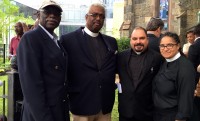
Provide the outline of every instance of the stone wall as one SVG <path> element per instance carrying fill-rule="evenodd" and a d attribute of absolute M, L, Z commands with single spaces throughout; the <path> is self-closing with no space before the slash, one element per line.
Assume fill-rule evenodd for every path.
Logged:
<path fill-rule="evenodd" d="M 147 20 L 148 22 L 152 15 L 152 12 L 150 12 L 151 10 L 151 0 L 147 0 L 139 3 L 135 3 L 134 12 L 135 10 L 135 17 L 134 15 L 135 23 L 134 22 L 135 26 L 139 26 L 146 27 Z"/>
<path fill-rule="evenodd" d="M 152 2 L 156 0 L 124 0 L 125 4 L 124 5 L 124 22 L 129 21 L 131 21 L 131 24 L 128 30 L 124 30 L 122 31 L 120 36 L 123 37 L 129 37 L 134 27 L 139 26 L 141 26 L 145 28 L 147 23 L 153 15 L 154 8 L 151 6 L 155 6 L 156 5 Z"/>
<path fill-rule="evenodd" d="M 134 8 L 133 4 L 133 0 L 124 0 L 124 22 L 122 23 L 130 23 L 129 27 L 122 27 L 126 25 L 122 25 L 120 32 L 120 37 L 129 37 L 130 35 L 130 33 L 132 29 L 131 25 L 132 27 L 134 22 L 133 15 L 134 17 L 133 6 Z"/>
<path fill-rule="evenodd" d="M 185 35 L 187 31 L 193 28 L 198 22 L 198 13 L 200 10 L 200 1 L 198 0 L 185 0 L 185 2 L 179 2 L 180 10 L 180 11 L 184 12 L 184 15 L 180 17 L 181 22 L 180 31 L 180 36 L 183 43 L 187 42 L 186 41 Z"/>
<path fill-rule="evenodd" d="M 185 35 L 186 31 L 187 31 L 197 24 L 198 18 L 198 13 L 200 10 L 200 0 L 169 0 L 168 25 L 168 31 L 176 32 L 180 37 L 182 41 L 182 44 L 185 43 Z M 129 29 L 123 30 L 121 32 L 121 37 L 129 37 L 132 31 L 135 26 L 141 26 L 145 28 L 147 23 L 148 22 L 150 18 L 154 16 L 154 12 L 156 8 L 160 4 L 155 4 L 155 0 L 124 0 L 125 4 L 124 5 L 124 22 L 126 21 L 130 21 L 131 25 L 130 25 Z M 122 33 L 124 33 L 126 34 L 122 34 Z"/>

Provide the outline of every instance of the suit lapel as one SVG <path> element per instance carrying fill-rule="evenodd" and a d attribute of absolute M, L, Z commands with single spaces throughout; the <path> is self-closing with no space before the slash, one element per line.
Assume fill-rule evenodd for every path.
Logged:
<path fill-rule="evenodd" d="M 130 67 L 129 63 L 131 55 L 131 49 L 128 49 L 124 58 L 125 63 L 124 61 L 125 65 L 126 63 L 125 68 L 126 73 L 127 71 L 128 77 L 130 79 L 126 80 L 131 82 L 129 82 L 130 84 L 130 88 L 133 92 L 135 89 L 132 76 Z"/>
<path fill-rule="evenodd" d="M 49 49 L 50 47 L 50 50 L 54 50 L 51 52 L 56 52 L 54 51 L 59 52 L 60 50 L 60 49 L 56 44 L 53 39 L 51 39 L 47 33 L 39 26 L 38 29 L 42 35 L 43 36 L 43 40 L 45 44 L 45 47 L 46 45 Z"/>
<path fill-rule="evenodd" d="M 77 30 L 77 35 L 81 35 L 76 38 L 79 40 L 80 40 L 80 48 L 81 48 L 83 52 L 91 63 L 95 64 L 93 63 L 96 63 L 95 60 L 95 59 L 92 54 L 90 50 L 89 44 L 87 38 L 85 34 L 86 34 L 84 30 L 82 29 L 84 28 L 81 28 Z"/>
<path fill-rule="evenodd" d="M 129 63 L 131 55 L 131 49 L 129 49 L 127 53 L 127 56 L 125 58 L 126 68 L 127 74 L 128 72 L 129 77 L 131 80 L 132 81 L 133 80 L 132 77 L 130 68 Z M 132 84 L 133 84 L 133 83 L 132 82 Z"/>
<path fill-rule="evenodd" d="M 49 51 L 50 49 L 49 53 L 51 53 L 53 55 L 58 55 L 58 54 L 61 56 L 57 56 L 60 61 L 63 68 L 65 68 L 66 64 L 64 63 L 66 63 L 65 59 L 66 61 L 65 57 L 66 59 L 65 55 L 66 56 L 62 50 L 62 49 L 57 46 L 53 39 L 51 39 L 47 33 L 39 26 L 38 29 L 42 35 L 43 36 L 43 40 L 42 40 L 45 44 L 45 45 L 48 49 Z"/>
<path fill-rule="evenodd" d="M 124 57 L 123 58 L 123 63 L 125 63 L 125 67 L 124 67 L 126 72 L 127 72 L 128 77 L 127 78 L 125 81 L 127 81 L 129 88 L 132 92 L 135 90 L 135 89 L 132 76 L 130 66 L 129 64 L 131 56 L 131 49 L 129 48 L 126 52 Z"/>
<path fill-rule="evenodd" d="M 90 48 L 89 45 L 87 38 L 85 34 L 86 34 L 83 30 L 83 28 L 81 28 L 77 31 L 77 35 L 81 35 L 78 38 L 79 41 L 80 39 L 80 46 L 83 52 L 91 63 L 96 64 L 96 61 L 91 52 L 89 48 Z M 107 61 L 109 61 L 112 56 L 113 58 L 113 56 L 116 52 L 118 50 L 114 50 L 111 46 L 112 43 L 109 41 L 106 40 L 109 38 L 107 38 L 103 35 L 100 33 L 99 33 L 102 39 L 102 41 L 104 41 L 107 51 L 106 55 L 104 56 L 102 60 L 101 67 L 105 66 L 103 65 L 107 63 Z"/>
<path fill-rule="evenodd" d="M 65 51 L 64 47 L 60 44 L 60 41 L 58 41 L 58 45 L 59 45 L 62 54 L 60 57 L 63 57 L 63 58 L 61 58 L 62 63 L 61 64 L 63 65 L 63 67 L 66 67 L 67 68 L 68 59 L 67 58 L 68 58 L 67 52 Z M 64 58 L 64 59 L 63 59 Z"/>
<path fill-rule="evenodd" d="M 116 53 L 117 55 L 117 50 L 116 50 L 110 46 L 112 45 L 110 44 L 114 44 L 112 43 L 107 39 L 109 38 L 107 38 L 103 35 L 100 33 L 100 35 L 102 39 L 102 40 L 105 44 L 107 51 L 106 55 L 103 57 L 101 67 L 105 65 L 104 64 L 108 63 L 106 62 L 109 61 L 111 57 L 113 57 Z"/>
<path fill-rule="evenodd" d="M 84 34 L 86 34 L 82 29 L 84 28 L 81 28 L 77 31 L 77 35 L 80 35 L 78 39 L 80 40 L 80 46 L 83 52 L 86 56 L 90 62 L 94 64 L 95 63 L 96 65 L 96 60 L 93 56 L 90 50 L 89 44 L 86 35 Z M 111 44 L 109 41 L 106 41 L 107 37 L 106 39 L 101 33 L 99 33 L 102 38 L 102 41 L 104 41 L 107 51 L 106 55 L 104 56 L 102 60 L 101 67 L 109 60 L 109 58 L 113 56 L 114 53 L 115 55 L 116 50 L 112 50 L 114 49 L 111 47 L 112 42 Z"/>

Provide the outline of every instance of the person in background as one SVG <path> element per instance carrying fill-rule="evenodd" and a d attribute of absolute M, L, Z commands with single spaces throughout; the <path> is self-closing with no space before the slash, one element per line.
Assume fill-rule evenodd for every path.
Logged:
<path fill-rule="evenodd" d="M 28 31 L 29 31 L 29 29 L 26 23 L 22 22 L 22 26 L 23 30 L 24 33 Z"/>
<path fill-rule="evenodd" d="M 160 40 L 161 32 L 164 26 L 164 22 L 159 18 L 154 18 L 152 17 L 148 23 L 146 28 L 147 32 L 147 36 L 148 36 L 149 43 L 148 47 L 151 49 L 152 49 L 158 52 L 159 53 L 160 53 L 159 44 Z"/>
<path fill-rule="evenodd" d="M 200 23 L 196 25 L 193 30 L 195 35 L 195 39 L 193 44 L 189 47 L 188 55 L 188 59 L 192 62 L 195 69 L 197 69 L 197 68 L 200 63 Z M 200 121 L 200 98 L 196 96 L 195 95 L 194 104 L 194 108 L 193 115 L 190 121 Z M 196 71 L 196 85 L 198 82 L 200 77 L 200 73 Z"/>
<path fill-rule="evenodd" d="M 194 96 L 200 97 L 200 78 L 198 82 L 199 83 L 197 83 L 195 92 Z M 200 73 L 200 64 L 197 68 L 197 72 Z"/>
<path fill-rule="evenodd" d="M 195 26 L 193 32 L 194 30 L 195 38 L 194 42 L 189 48 L 188 55 L 188 59 L 192 62 L 195 68 L 197 68 L 197 67 L 200 63 L 200 23 Z M 198 73 L 197 75 L 198 77 L 196 78 L 198 82 L 199 77 Z"/>
<path fill-rule="evenodd" d="M 194 31 L 192 30 L 186 32 L 187 43 L 183 45 L 183 52 L 186 56 L 187 57 L 188 56 L 188 52 L 190 45 L 192 45 L 194 42 L 195 38 Z"/>
<path fill-rule="evenodd" d="M 153 99 L 155 108 L 154 121 L 188 121 L 188 120 L 191 116 L 193 109 L 194 92 L 195 86 L 195 70 L 192 64 L 184 55 L 181 51 L 180 48 L 180 43 L 179 36 L 175 33 L 170 32 L 166 32 L 163 36 L 161 40 L 159 45 L 161 54 L 165 59 L 165 61 L 161 67 L 158 73 L 155 77 L 153 83 Z"/>
<path fill-rule="evenodd" d="M 16 51 L 21 38 L 24 33 L 22 23 L 21 22 L 17 22 L 14 27 L 15 29 L 16 36 L 11 39 L 9 46 L 9 60 L 10 60 L 12 56 L 16 56 Z"/>
<path fill-rule="evenodd" d="M 36 29 L 39 23 L 39 18 L 38 20 L 39 16 L 38 18 L 39 12 L 38 11 L 35 13 L 34 14 L 36 17 L 35 21 L 32 27 L 31 26 L 31 30 L 35 29 L 35 27 Z"/>
<path fill-rule="evenodd" d="M 86 26 L 78 29 L 70 33 L 63 35 L 60 40 L 63 46 L 67 52 L 69 60 L 68 76 L 69 86 L 68 88 L 69 92 L 69 96 L 70 110 L 72 114 L 73 121 L 111 121 L 111 112 L 114 104 L 115 96 L 115 91 L 116 87 L 115 82 L 116 67 L 117 49 L 118 49 L 116 40 L 114 38 L 100 33 L 100 30 L 103 26 L 105 18 L 105 8 L 102 4 L 98 3 L 93 3 L 89 8 L 85 16 L 86 22 Z"/>
<path fill-rule="evenodd" d="M 39 21 L 38 17 L 35 21 L 35 22 L 31 29 L 33 30 L 33 29 L 37 28 L 37 26 L 39 25 Z"/>
<path fill-rule="evenodd" d="M 32 30 L 34 25 L 30 24 L 28 24 L 28 29 L 31 30 Z"/>
<path fill-rule="evenodd" d="M 17 72 L 18 68 L 17 63 L 16 51 L 21 38 L 24 33 L 24 30 L 23 25 L 25 25 L 21 22 L 17 22 L 14 27 L 15 29 L 16 36 L 12 38 L 9 44 L 9 55 L 8 59 L 10 60 L 10 65 L 12 73 L 13 72 Z"/>
<path fill-rule="evenodd" d="M 33 30 L 26 32 L 22 37 L 19 45 L 17 51 L 17 58 L 19 77 L 23 95 L 23 100 L 22 121 L 69 121 L 69 111 L 67 95 L 67 55 L 63 48 L 60 44 L 57 36 L 53 31 L 58 27 L 61 20 L 62 9 L 55 1 L 51 0 L 45 0 L 39 9 L 39 13 L 38 15 L 39 19 L 39 23 L 38 27 Z"/>
<path fill-rule="evenodd" d="M 163 60 L 163 59 L 160 54 L 153 50 L 149 49 L 148 45 L 149 41 L 147 35 L 147 33 L 145 29 L 141 27 L 135 27 L 131 35 L 130 42 L 131 48 L 122 52 L 118 54 L 118 71 L 121 87 L 122 93 L 121 91 L 118 95 L 118 99 L 119 104 L 118 108 L 119 114 L 119 121 L 153 121 L 153 111 L 152 90 L 152 81 L 155 75 L 156 75 Z"/>

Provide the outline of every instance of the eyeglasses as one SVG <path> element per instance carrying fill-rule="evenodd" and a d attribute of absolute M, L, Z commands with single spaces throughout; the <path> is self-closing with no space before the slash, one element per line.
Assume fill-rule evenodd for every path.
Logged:
<path fill-rule="evenodd" d="M 59 11 L 54 10 L 56 9 L 50 9 L 46 10 L 44 9 L 40 9 L 40 11 L 47 15 L 52 14 L 54 14 L 56 16 L 60 16 L 61 14 L 61 12 Z"/>
<path fill-rule="evenodd" d="M 92 13 L 90 13 L 86 14 L 95 18 L 99 17 L 101 19 L 105 19 L 105 15 L 104 14 Z"/>
<path fill-rule="evenodd" d="M 171 43 L 166 45 L 162 44 L 158 47 L 162 50 L 164 50 L 165 46 L 167 49 L 171 49 L 176 45 L 178 44 L 173 44 Z"/>

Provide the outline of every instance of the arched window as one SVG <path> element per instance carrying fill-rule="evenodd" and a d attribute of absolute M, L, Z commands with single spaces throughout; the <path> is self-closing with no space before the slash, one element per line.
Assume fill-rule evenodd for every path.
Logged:
<path fill-rule="evenodd" d="M 168 8 L 169 3 L 168 5 L 169 1 L 170 0 L 160 0 L 160 15 L 159 13 L 160 18 L 164 21 L 164 30 L 167 30 L 168 28 L 168 10 L 169 6 Z"/>

